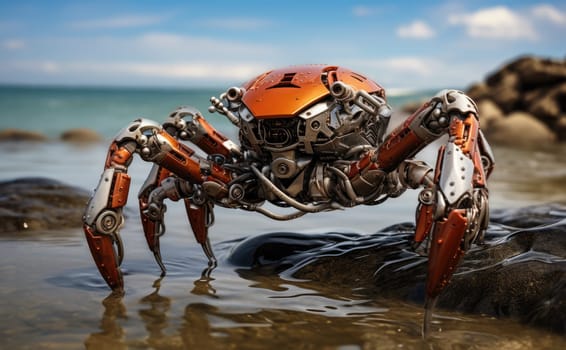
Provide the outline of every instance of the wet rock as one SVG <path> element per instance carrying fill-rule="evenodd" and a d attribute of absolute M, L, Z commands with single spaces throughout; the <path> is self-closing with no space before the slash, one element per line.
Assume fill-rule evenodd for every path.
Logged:
<path fill-rule="evenodd" d="M 95 131 L 87 128 L 74 128 L 76 129 L 71 129 L 64 132 L 59 136 L 62 141 L 74 143 L 94 143 L 102 141 L 102 136 Z"/>
<path fill-rule="evenodd" d="M 515 318 L 523 322 L 562 333 L 566 332 L 566 205 L 543 205 L 519 209 L 494 211 L 483 245 L 473 247 L 466 255 L 448 286 L 439 298 L 439 307 L 465 312 Z M 250 238 L 240 243 L 233 251 L 229 259 L 232 263 L 266 274 L 282 274 L 319 284 L 323 289 L 332 286 L 349 289 L 371 296 L 383 296 L 423 303 L 427 263 L 426 258 L 414 252 L 410 247 L 410 241 L 414 232 L 414 226 L 408 223 L 393 226 L 371 235 L 364 235 L 337 233 L 310 235 L 279 233 Z"/>
<path fill-rule="evenodd" d="M 4 129 L 0 131 L 0 142 L 14 142 L 33 141 L 38 142 L 47 141 L 48 138 L 44 135 L 38 132 L 16 129 Z"/>
<path fill-rule="evenodd" d="M 87 191 L 61 183 L 57 181 L 45 178 L 23 178 L 15 180 L 0 182 L 0 233 L 33 232 L 43 230 L 56 230 L 77 227 L 81 227 L 83 211 L 89 196 Z"/>

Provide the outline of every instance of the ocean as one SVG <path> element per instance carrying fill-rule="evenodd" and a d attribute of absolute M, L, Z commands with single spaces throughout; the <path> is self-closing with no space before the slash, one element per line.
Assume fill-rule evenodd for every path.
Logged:
<path fill-rule="evenodd" d="M 183 89 L 151 88 L 132 88 L 56 87 L 0 86 L 0 130 L 10 128 L 22 129 L 39 132 L 55 139 L 63 131 L 74 128 L 89 128 L 108 138 L 113 136 L 135 118 L 142 117 L 158 121 L 164 120 L 167 115 L 177 107 L 189 105 L 197 108 L 220 131 L 227 134 L 235 134 L 233 125 L 224 117 L 217 114 L 209 114 L 207 110 L 211 96 L 218 96 L 226 89 L 200 88 Z M 388 101 L 392 107 L 399 108 L 407 102 L 418 101 L 433 96 L 435 90 L 421 90 L 417 91 L 402 91 L 389 95 Z"/>

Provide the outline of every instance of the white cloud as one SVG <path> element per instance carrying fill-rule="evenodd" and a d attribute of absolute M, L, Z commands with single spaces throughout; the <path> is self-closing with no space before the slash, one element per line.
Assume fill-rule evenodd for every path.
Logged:
<path fill-rule="evenodd" d="M 379 12 L 378 8 L 360 5 L 352 8 L 352 14 L 357 17 L 366 17 L 371 16 Z"/>
<path fill-rule="evenodd" d="M 472 83 L 481 80 L 486 72 L 493 68 L 492 63 L 462 60 L 456 61 L 446 61 L 442 58 L 431 56 L 399 56 L 381 59 L 365 60 L 354 60 L 343 63 L 348 67 L 374 80 L 385 88 L 389 96 L 397 95 L 405 91 L 414 91 L 422 89 L 440 89 L 449 88 L 464 89 Z"/>
<path fill-rule="evenodd" d="M 173 53 L 175 55 L 185 55 L 194 56 L 203 55 L 210 56 L 214 54 L 220 54 L 232 56 L 238 54 L 242 54 L 249 58 L 255 55 L 261 55 L 266 52 L 275 54 L 277 50 L 274 46 L 241 42 L 234 40 L 226 40 L 214 38 L 153 32 L 144 34 L 132 40 L 131 44 L 141 51 L 151 51 L 155 53 L 159 52 L 168 57 Z"/>
<path fill-rule="evenodd" d="M 1 65 L 4 70 L 13 72 L 17 71 L 24 72 L 29 72 L 35 74 L 44 74 L 53 75 L 61 72 L 61 65 L 55 62 L 51 61 L 43 60 L 37 61 L 27 61 L 7 62 L 3 61 Z"/>
<path fill-rule="evenodd" d="M 204 26 L 209 27 L 228 29 L 237 30 L 252 30 L 266 27 L 271 25 L 273 23 L 271 21 L 263 19 L 247 18 L 223 18 L 221 19 L 211 19 L 200 21 L 199 23 Z"/>
<path fill-rule="evenodd" d="M 64 77 L 78 75 L 82 76 L 113 77 L 141 77 L 156 78 L 177 81 L 195 80 L 218 81 L 244 81 L 268 69 L 266 65 L 256 62 L 237 63 L 227 62 L 186 62 L 164 63 L 142 62 L 135 61 L 125 62 L 75 61 L 69 62 L 43 61 L 19 61 L 17 62 L 3 62 L 2 66 L 7 69 L 32 73 L 37 73 Z"/>
<path fill-rule="evenodd" d="M 364 69 L 378 70 L 383 72 L 387 72 L 397 74 L 403 74 L 414 75 L 422 77 L 427 77 L 431 75 L 435 68 L 439 66 L 438 62 L 434 60 L 425 58 L 408 56 L 403 56 L 399 57 L 393 57 L 385 59 L 380 59 L 364 61 L 352 61 L 352 65 L 358 66 Z"/>
<path fill-rule="evenodd" d="M 246 80 L 260 73 L 265 69 L 261 65 L 250 63 L 223 63 L 201 62 L 179 63 L 168 63 L 164 64 L 156 63 L 141 63 L 132 62 L 128 63 L 113 63 L 106 65 L 99 65 L 90 63 L 86 65 L 82 64 L 74 68 L 86 68 L 92 70 L 108 71 L 109 70 L 117 73 L 130 74 L 141 76 L 175 79 L 201 79 L 205 78 L 219 81 L 228 80 Z"/>
<path fill-rule="evenodd" d="M 160 23 L 166 20 L 169 16 L 159 15 L 122 15 L 124 16 L 119 16 L 95 19 L 81 20 L 74 21 L 69 23 L 71 27 L 78 29 L 112 29 L 127 28 L 142 27 Z"/>
<path fill-rule="evenodd" d="M 20 50 L 26 48 L 26 43 L 24 40 L 18 39 L 9 39 L 4 41 L 0 44 L 0 48 L 1 47 L 8 50 Z"/>
<path fill-rule="evenodd" d="M 536 39 L 536 33 L 528 20 L 504 6 L 496 6 L 498 7 L 485 8 L 470 14 L 458 15 L 451 15 L 448 20 L 450 24 L 464 26 L 468 35 L 473 38 L 496 39 Z"/>
<path fill-rule="evenodd" d="M 558 25 L 566 25 L 566 13 L 562 12 L 553 6 L 546 4 L 542 4 L 533 8 L 532 11 L 533 16 L 541 20 L 548 21 Z"/>
<path fill-rule="evenodd" d="M 405 26 L 402 26 L 397 29 L 397 35 L 402 38 L 427 39 L 434 37 L 436 34 L 434 30 L 426 23 L 422 21 L 417 20 Z"/>
<path fill-rule="evenodd" d="M 429 60 L 417 57 L 398 57 L 385 60 L 382 62 L 383 66 L 399 72 L 413 73 L 422 76 L 429 76 L 432 74 L 433 68 L 436 64 Z"/>

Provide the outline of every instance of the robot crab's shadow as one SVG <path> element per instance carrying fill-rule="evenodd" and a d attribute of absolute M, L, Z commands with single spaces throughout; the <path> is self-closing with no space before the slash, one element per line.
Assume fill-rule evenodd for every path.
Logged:
<path fill-rule="evenodd" d="M 549 204 L 516 209 L 492 211 L 490 224 L 485 236 L 485 242 L 470 249 L 458 268 L 451 282 L 439 298 L 437 307 L 464 312 L 514 318 L 526 323 L 563 333 L 566 329 L 566 227 L 566 206 L 558 204 Z M 238 267 L 238 273 L 244 278 L 253 279 L 256 274 L 266 275 L 273 274 L 309 282 L 309 288 L 315 288 L 318 283 L 322 288 L 347 286 L 352 289 L 363 290 L 369 295 L 401 299 L 423 305 L 427 259 L 412 250 L 410 245 L 414 230 L 413 224 L 405 223 L 392 226 L 370 235 L 334 232 L 317 234 L 305 234 L 282 232 L 251 237 L 236 244 L 226 260 Z M 537 288 L 528 287 L 534 284 Z"/>

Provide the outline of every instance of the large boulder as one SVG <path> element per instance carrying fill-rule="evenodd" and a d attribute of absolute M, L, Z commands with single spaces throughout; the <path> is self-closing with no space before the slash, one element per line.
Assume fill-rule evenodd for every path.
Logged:
<path fill-rule="evenodd" d="M 0 233 L 12 233 L 33 232 L 47 230 L 60 230 L 70 228 L 79 228 L 82 224 L 82 217 L 89 195 L 87 191 L 46 178 L 23 178 L 14 180 L 0 182 Z"/>
<path fill-rule="evenodd" d="M 488 130 L 489 134 L 489 141 L 493 143 L 511 146 L 523 146 L 529 148 L 536 147 L 556 141 L 556 134 L 551 130 L 545 124 L 528 113 L 520 112 L 514 112 L 505 118 L 500 118 L 492 121 Z"/>
<path fill-rule="evenodd" d="M 519 76 L 523 90 L 528 90 L 537 89 L 541 87 L 554 85 L 566 81 L 566 68 L 565 61 L 563 60 L 526 56 L 523 56 L 509 63 L 506 67 L 508 71 L 516 72 Z"/>
<path fill-rule="evenodd" d="M 490 128 L 500 120 L 504 119 L 504 115 L 503 111 L 499 108 L 497 104 L 491 100 L 487 99 L 483 99 L 476 104 L 481 114 L 481 126 L 482 130 L 486 130 Z"/>
<path fill-rule="evenodd" d="M 493 211 L 491 217 L 491 222 L 485 237 L 485 244 L 473 247 L 465 256 L 448 286 L 440 296 L 438 306 L 442 308 L 501 317 L 512 317 L 524 322 L 564 334 L 566 330 L 566 205 L 542 205 L 533 207 Z M 427 264 L 426 258 L 411 250 L 410 242 L 414 232 L 414 225 L 406 223 L 393 226 L 371 235 L 336 233 L 315 234 L 275 233 L 252 237 L 241 242 L 232 250 L 229 260 L 234 264 L 264 274 L 282 274 L 309 281 L 309 287 L 327 289 L 333 286 L 362 292 L 368 296 L 383 296 L 423 303 Z"/>
<path fill-rule="evenodd" d="M 508 119 L 520 112 L 522 116 L 528 115 L 546 126 L 546 130 L 550 131 L 553 136 L 533 142 L 522 143 L 523 138 L 531 137 L 523 133 L 517 139 L 500 138 L 501 127 L 511 127 L 516 131 L 515 123 L 510 122 L 500 123 L 498 129 L 482 128 L 490 142 L 497 143 L 514 144 L 512 140 L 518 140 L 518 145 L 529 146 L 546 146 L 551 145 L 557 141 L 566 141 L 566 60 L 562 60 L 525 56 L 509 62 L 496 71 L 486 77 L 485 81 L 476 84 L 467 89 L 467 94 L 477 102 L 482 122 L 486 111 L 484 107 L 494 103 Z M 541 130 L 537 125 L 536 130 Z M 490 125 L 487 121 L 484 125 Z"/>

